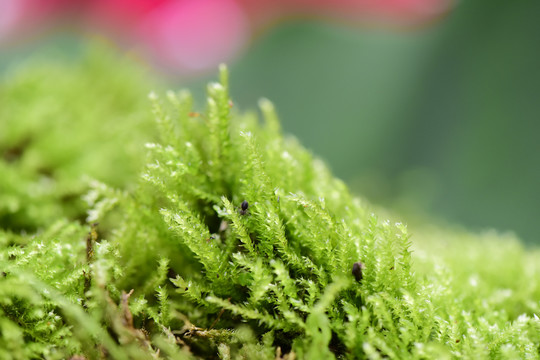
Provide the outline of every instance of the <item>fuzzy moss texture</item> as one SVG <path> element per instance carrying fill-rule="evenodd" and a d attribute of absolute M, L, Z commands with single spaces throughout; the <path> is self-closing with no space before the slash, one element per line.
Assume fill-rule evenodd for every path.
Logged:
<path fill-rule="evenodd" d="M 433 359 L 540 359 L 540 252 L 525 248 L 515 239 L 494 234 L 474 235 L 456 230 L 417 226 L 412 237 L 404 224 L 389 222 L 387 216 L 351 195 L 344 183 L 333 177 L 324 164 L 303 148 L 294 138 L 283 136 L 271 102 L 260 100 L 261 123 L 255 113 L 240 113 L 229 98 L 227 72 L 221 68 L 220 82 L 210 84 L 205 112 L 195 112 L 188 92 L 146 96 L 151 86 L 138 68 L 95 50 L 79 65 L 30 64 L 2 81 L 0 96 L 0 359 Z"/>

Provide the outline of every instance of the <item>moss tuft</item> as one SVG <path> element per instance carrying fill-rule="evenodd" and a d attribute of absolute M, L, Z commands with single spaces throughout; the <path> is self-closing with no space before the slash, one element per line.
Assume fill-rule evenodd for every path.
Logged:
<path fill-rule="evenodd" d="M 366 203 L 351 195 L 346 186 L 292 137 L 283 136 L 272 103 L 260 100 L 261 123 L 255 113 L 241 113 L 229 98 L 227 69 L 220 67 L 220 82 L 210 84 L 205 112 L 195 112 L 188 92 L 149 96 L 156 122 L 150 121 L 140 90 L 146 87 L 134 68 L 119 65 L 109 56 L 105 66 L 102 54 L 73 69 L 33 66 L 10 79 L 0 88 L 5 104 L 0 111 L 0 170 L 0 359 L 157 359 L 332 359 L 539 358 L 540 340 L 539 300 L 540 294 L 538 251 L 525 251 L 518 241 L 491 235 L 482 237 L 447 229 L 417 228 L 413 238 L 405 225 L 380 218 Z M 146 142 L 146 158 L 140 155 Z M 84 174 L 94 180 L 80 180 Z"/>

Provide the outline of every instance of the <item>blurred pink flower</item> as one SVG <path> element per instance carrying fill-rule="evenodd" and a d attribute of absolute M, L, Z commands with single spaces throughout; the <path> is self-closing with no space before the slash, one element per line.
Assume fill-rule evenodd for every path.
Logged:
<path fill-rule="evenodd" d="M 91 25 L 99 25 L 111 30 L 122 32 L 128 32 L 150 13 L 154 10 L 174 1 L 168 0 L 83 0 L 85 12 L 84 16 L 86 16 Z"/>
<path fill-rule="evenodd" d="M 40 33 L 48 26 L 52 25 L 52 20 L 63 10 L 69 7 L 69 0 L 0 0 L 0 44 L 13 44 L 22 37 L 31 36 L 36 33 Z"/>
<path fill-rule="evenodd" d="M 249 41 L 257 33 L 280 20 L 295 17 L 315 17 L 319 19 L 337 19 L 352 24 L 369 21 L 405 25 L 421 23 L 441 15 L 449 9 L 453 0 L 80 0 L 75 2 L 68 0 L 0 0 L 0 44 L 18 39 L 21 34 L 41 33 L 43 28 L 52 23 L 51 19 L 63 15 L 65 20 L 75 18 L 74 24 L 85 24 L 92 31 L 113 35 L 125 45 L 137 47 L 157 65 L 179 73 L 192 73 L 213 68 L 220 62 L 231 60 Z"/>
<path fill-rule="evenodd" d="M 159 54 L 160 60 L 167 66 L 197 71 L 198 70 L 212 68 L 221 62 L 229 60 L 245 45 L 249 37 L 250 29 L 245 12 L 234 0 L 185 0 L 183 1 L 171 1 L 150 14 L 139 23 L 136 34 L 155 54 Z"/>

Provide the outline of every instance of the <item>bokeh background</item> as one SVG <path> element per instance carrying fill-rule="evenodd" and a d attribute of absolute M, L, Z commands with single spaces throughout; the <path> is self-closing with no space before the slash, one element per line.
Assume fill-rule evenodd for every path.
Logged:
<path fill-rule="evenodd" d="M 350 184 L 353 190 L 376 204 L 390 208 L 408 221 L 436 221 L 459 224 L 475 231 L 489 229 L 514 232 L 525 242 L 540 244 L 537 222 L 540 217 L 540 2 L 489 0 L 452 2 L 440 0 L 238 1 L 231 0 L 121 1 L 3 0 L 0 4 L 0 74 L 5 74 L 24 60 L 36 56 L 69 58 L 76 62 L 89 39 L 105 39 L 119 52 L 129 54 L 146 66 L 170 88 L 190 87 L 201 100 L 205 83 L 214 77 L 217 63 L 227 62 L 231 70 L 232 97 L 243 109 L 255 107 L 259 97 L 267 97 L 275 103 L 285 130 L 326 161 L 336 174 Z"/>

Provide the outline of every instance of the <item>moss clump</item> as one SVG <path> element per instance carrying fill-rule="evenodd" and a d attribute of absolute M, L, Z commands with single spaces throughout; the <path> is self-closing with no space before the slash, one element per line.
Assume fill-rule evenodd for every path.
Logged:
<path fill-rule="evenodd" d="M 133 95 L 134 103 L 111 100 L 110 106 L 94 109 L 73 100 L 67 113 L 78 111 L 99 126 L 89 129 L 84 121 L 73 123 L 72 137 L 80 137 L 79 145 L 43 145 L 34 168 L 25 163 L 26 154 L 12 158 L 14 143 L 1 139 L 5 155 L 0 165 L 25 181 L 0 180 L 0 185 L 19 207 L 3 209 L 0 239 L 0 359 L 46 358 L 181 359 L 210 358 L 234 359 L 429 358 L 538 358 L 540 342 L 538 252 L 526 253 L 518 242 L 491 236 L 488 240 L 458 232 L 420 229 L 412 239 L 405 225 L 380 219 L 320 162 L 291 138 L 283 137 L 273 106 L 266 100 L 261 100 L 262 124 L 254 113 L 241 114 L 229 99 L 227 72 L 221 68 L 220 83 L 209 84 L 206 111 L 194 113 L 188 92 L 149 96 L 156 122 L 146 121 L 146 111 L 138 109 L 140 83 L 113 82 L 120 100 Z M 59 188 L 49 196 L 27 197 L 25 190 L 39 179 L 39 164 L 48 162 L 63 147 L 80 155 L 49 164 L 52 181 L 74 184 L 76 195 L 86 190 L 87 214 L 80 220 L 80 207 L 65 206 Z M 147 159 L 138 182 L 133 174 L 141 162 L 138 151 L 126 152 L 122 133 L 103 150 L 98 140 L 109 124 L 102 117 L 124 119 L 131 143 L 146 143 Z M 40 115 L 58 107 L 55 99 L 44 105 L 33 90 L 18 98 L 13 83 L 4 87 L 10 107 L 26 102 L 26 116 L 42 125 Z M 86 75 L 88 68 L 76 75 L 60 71 L 57 76 L 67 79 Z M 43 87 L 39 76 L 29 73 L 27 81 Z M 77 182 L 82 174 L 89 174 L 96 180 Z M 41 140 L 39 132 L 27 137 L 48 143 L 52 138 Z M 129 125 L 133 118 L 142 120 L 137 127 Z M 62 81 L 47 86 L 62 89 Z M 39 209 L 35 218 L 30 207 Z M 409 250 L 413 239 L 416 251 Z M 126 119 L 118 113 L 126 110 Z"/>
<path fill-rule="evenodd" d="M 34 61 L 7 74 L 0 89 L 0 174 L 0 227 L 17 231 L 33 232 L 62 217 L 84 217 L 85 205 L 81 198 L 88 188 L 88 182 L 84 176 L 100 180 L 112 185 L 125 187 L 132 183 L 144 162 L 144 147 L 140 144 L 154 139 L 157 133 L 144 99 L 151 83 L 139 68 L 127 61 L 122 61 L 98 48 L 92 48 L 82 62 L 75 64 L 60 61 L 55 63 Z"/>

